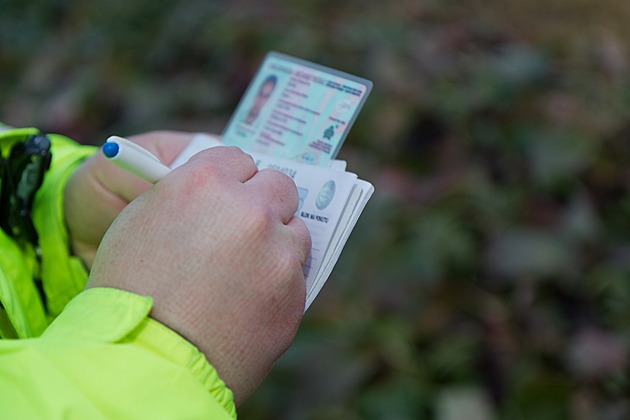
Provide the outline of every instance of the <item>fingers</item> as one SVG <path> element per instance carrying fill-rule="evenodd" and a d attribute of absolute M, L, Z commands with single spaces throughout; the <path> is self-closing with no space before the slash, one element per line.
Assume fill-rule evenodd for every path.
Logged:
<path fill-rule="evenodd" d="M 151 184 L 134 176 L 119 168 L 107 159 L 101 153 L 97 153 L 90 161 L 86 162 L 86 166 L 99 184 L 106 190 L 121 198 L 124 203 L 130 202 L 149 188 Z M 193 137 L 194 133 L 188 133 L 169 131 L 156 131 L 133 136 L 127 138 L 148 150 L 167 165 L 177 157 Z"/>
<path fill-rule="evenodd" d="M 268 204 L 274 214 L 278 215 L 284 224 L 288 223 L 294 215 L 298 206 L 298 198 L 297 189 L 293 180 L 286 175 L 278 171 L 270 169 L 265 169 L 258 172 L 256 175 L 246 182 L 246 185 L 256 191 L 262 200 Z"/>
<path fill-rule="evenodd" d="M 292 241 L 292 248 L 297 254 L 302 265 L 306 262 L 310 254 L 312 245 L 310 233 L 303 220 L 297 217 L 293 217 L 286 225 L 290 230 Z"/>
<path fill-rule="evenodd" d="M 237 147 L 230 147 L 220 146 L 204 150 L 192 156 L 185 165 L 202 165 L 208 169 L 225 176 L 231 179 L 235 179 L 242 183 L 244 183 L 249 180 L 257 174 L 258 170 L 252 157 Z"/>
<path fill-rule="evenodd" d="M 188 164 L 207 173 L 241 182 L 254 189 L 255 193 L 285 224 L 292 219 L 298 205 L 297 191 L 294 182 L 287 176 L 277 171 L 271 170 L 264 170 L 259 172 L 252 157 L 236 147 L 215 147 L 198 153 L 189 160 Z M 135 177 L 118 168 L 98 153 L 93 162 L 95 179 L 106 189 L 121 197 L 124 201 L 129 202 L 149 188 L 150 184 Z M 151 152 L 163 162 L 168 165 L 177 157 L 196 134 L 170 131 L 157 131 L 129 137 L 130 139 Z"/>
<path fill-rule="evenodd" d="M 118 196 L 127 204 L 149 188 L 151 184 L 134 176 L 119 168 L 107 159 L 101 153 L 97 153 L 87 166 L 92 168 L 90 171 L 98 182 L 106 189 Z M 172 131 L 155 131 L 127 137 L 132 141 L 150 152 L 166 165 L 170 165 L 197 134 Z M 221 166 L 231 170 L 236 177 L 246 181 L 256 172 L 252 168 L 251 157 L 245 156 L 243 152 L 230 151 L 219 151 L 213 153 L 214 158 L 207 165 Z M 249 159 L 245 163 L 242 159 Z"/>
<path fill-rule="evenodd" d="M 285 225 L 289 233 L 289 246 L 293 252 L 296 252 L 301 264 L 305 263 L 310 254 L 311 246 L 311 238 L 310 233 L 303 221 L 295 216 L 298 205 L 298 195 L 296 185 L 290 177 L 276 170 L 268 169 L 258 170 L 252 157 L 235 147 L 215 147 L 195 154 L 185 165 L 190 169 L 194 166 L 202 166 L 214 174 L 218 172 L 242 183 L 246 188 L 246 195 L 256 199 L 251 201 L 252 205 L 261 205 L 269 209 L 271 214 Z"/>

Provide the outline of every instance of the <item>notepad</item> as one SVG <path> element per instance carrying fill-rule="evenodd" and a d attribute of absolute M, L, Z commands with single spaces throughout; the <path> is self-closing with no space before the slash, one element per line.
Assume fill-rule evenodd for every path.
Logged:
<path fill-rule="evenodd" d="M 351 233 L 374 190 L 373 185 L 347 170 L 347 162 L 334 159 L 373 86 L 370 81 L 332 69 L 272 51 L 266 56 L 219 139 L 205 134 L 197 134 L 171 165 L 172 169 L 184 163 L 193 155 L 201 150 L 220 145 L 238 146 L 253 157 L 259 169 L 270 168 L 281 171 L 293 179 L 298 191 L 299 205 L 295 215 L 304 221 L 310 233 L 312 241 L 311 253 L 304 267 L 307 294 L 305 310 L 310 306 L 331 274 Z"/>

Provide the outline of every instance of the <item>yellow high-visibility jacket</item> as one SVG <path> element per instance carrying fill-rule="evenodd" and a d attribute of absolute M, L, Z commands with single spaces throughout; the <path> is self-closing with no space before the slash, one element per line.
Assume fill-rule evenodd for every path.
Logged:
<path fill-rule="evenodd" d="M 0 229 L 0 419 L 78 419 L 205 418 L 236 418 L 232 394 L 199 350 L 172 330 L 149 317 L 153 299 L 116 289 L 98 288 L 82 291 L 88 275 L 80 260 L 71 254 L 63 214 L 63 190 L 69 177 L 80 162 L 95 151 L 94 147 L 81 146 L 62 136 L 49 134 L 52 144 L 52 163 L 36 196 L 32 216 L 39 238 L 41 264 L 37 260 L 35 250 L 28 246 L 18 244 Z M 12 143 L 37 131 L 33 129 L 14 129 L 0 132 L 0 147 L 5 155 Z M 35 278 L 41 278 L 41 285 L 35 284 Z"/>

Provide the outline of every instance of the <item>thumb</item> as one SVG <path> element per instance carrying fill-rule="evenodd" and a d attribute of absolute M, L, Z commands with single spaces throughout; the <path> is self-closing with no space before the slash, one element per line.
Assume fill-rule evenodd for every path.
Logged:
<path fill-rule="evenodd" d="M 93 174 L 97 181 L 106 189 L 127 203 L 134 199 L 149 188 L 151 184 L 119 168 L 99 153 L 93 163 Z M 169 167 L 172 162 L 180 153 L 197 133 L 189 133 L 170 131 L 155 131 L 142 134 L 126 137 L 131 141 L 141 146 L 153 154 L 163 163 Z"/>

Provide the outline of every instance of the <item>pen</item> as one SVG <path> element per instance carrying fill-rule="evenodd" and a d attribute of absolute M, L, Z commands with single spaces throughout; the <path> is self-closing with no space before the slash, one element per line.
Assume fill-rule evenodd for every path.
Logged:
<path fill-rule="evenodd" d="M 116 165 L 134 175 L 151 183 L 155 183 L 172 170 L 169 167 L 163 164 L 158 158 L 148 151 L 140 146 L 128 140 L 118 136 L 110 136 L 102 147 L 102 151 L 105 156 Z"/>

